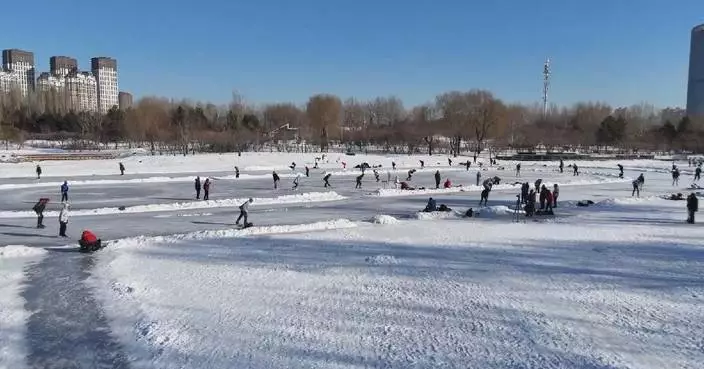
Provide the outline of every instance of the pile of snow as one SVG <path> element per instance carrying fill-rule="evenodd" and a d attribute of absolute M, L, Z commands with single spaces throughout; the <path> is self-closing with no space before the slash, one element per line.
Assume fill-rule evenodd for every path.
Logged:
<path fill-rule="evenodd" d="M 194 201 L 165 204 L 158 204 L 138 205 L 124 208 L 124 211 L 114 207 L 93 209 L 77 210 L 70 212 L 71 216 L 80 216 L 99 215 L 154 212 L 229 207 L 237 207 L 249 199 L 246 198 L 233 198 L 229 199 L 224 199 L 201 201 Z M 319 202 L 337 201 L 346 199 L 346 197 L 340 195 L 335 192 L 312 192 L 290 195 L 286 195 L 273 198 L 254 198 L 253 206 Z M 32 211 L 0 211 L 0 218 L 34 217 L 37 215 Z M 45 217 L 56 217 L 60 213 L 57 211 L 44 212 Z"/>
<path fill-rule="evenodd" d="M 377 224 L 385 225 L 396 224 L 400 222 L 399 220 L 392 216 L 388 215 L 379 214 L 379 215 L 374 216 L 371 221 L 372 223 Z"/>
<path fill-rule="evenodd" d="M 515 210 L 508 207 L 504 205 L 496 205 L 494 206 L 486 206 L 475 210 L 475 216 L 485 218 L 483 217 L 488 217 L 510 215 L 515 215 Z M 519 214 L 524 214 L 524 210 L 519 210 Z"/>
<path fill-rule="evenodd" d="M 643 197 L 631 197 L 611 198 L 600 201 L 593 204 L 596 206 L 604 206 L 627 205 L 640 204 L 648 202 L 652 202 L 655 200 L 663 200 L 657 196 L 645 196 Z"/>
<path fill-rule="evenodd" d="M 26 321 L 31 313 L 24 308 L 25 300 L 20 296 L 24 276 L 24 268 L 29 263 L 38 261 L 48 252 L 41 248 L 12 245 L 0 247 L 0 368 L 22 368 L 26 366 L 25 360 L 26 354 L 25 336 L 26 332 Z"/>
<path fill-rule="evenodd" d="M 453 210 L 452 211 L 442 212 L 444 211 L 426 212 L 418 212 L 414 214 L 414 218 L 418 220 L 430 220 L 451 219 L 461 217 L 463 215 Z"/>

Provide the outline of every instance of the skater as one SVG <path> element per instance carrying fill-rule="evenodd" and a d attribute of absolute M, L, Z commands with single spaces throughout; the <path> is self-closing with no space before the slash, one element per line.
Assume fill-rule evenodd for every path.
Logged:
<path fill-rule="evenodd" d="M 547 199 L 547 193 L 548 191 L 545 185 L 541 185 L 543 186 L 540 189 L 539 196 L 540 210 L 544 210 L 545 208 L 546 203 Z"/>
<path fill-rule="evenodd" d="M 450 158 L 448 158 L 448 165 L 451 166 L 452 166 L 452 159 Z"/>
<path fill-rule="evenodd" d="M 447 178 L 443 185 L 444 188 L 447 189 L 452 187 L 452 183 L 450 179 L 448 178 Z"/>
<path fill-rule="evenodd" d="M 61 202 L 69 201 L 68 200 L 68 193 L 69 187 L 66 180 L 60 187 L 61 195 Z"/>
<path fill-rule="evenodd" d="M 419 160 L 421 169 L 425 168 L 424 167 L 424 163 L 425 164 L 423 160 Z"/>
<path fill-rule="evenodd" d="M 272 174 L 272 176 L 274 184 L 274 188 L 275 190 L 278 189 L 278 184 L 280 180 L 280 178 L 276 171 L 273 171 Z"/>
<path fill-rule="evenodd" d="M 437 211 L 437 204 L 435 200 L 431 197 L 429 199 L 427 204 L 423 211 L 424 212 L 432 212 Z"/>
<path fill-rule="evenodd" d="M 375 169 L 374 168 L 373 172 L 375 179 L 377 183 L 380 181 L 380 176 L 377 170 Z"/>
<path fill-rule="evenodd" d="M 37 179 L 40 179 L 42 172 L 42 170 L 40 166 L 38 164 L 36 168 Z"/>
<path fill-rule="evenodd" d="M 331 178 L 331 173 L 327 173 L 323 178 L 324 182 L 324 188 L 332 187 L 331 186 L 329 182 L 330 176 Z"/>
<path fill-rule="evenodd" d="M 309 167 L 307 166 L 305 166 L 305 173 L 306 177 L 307 177 L 311 176 L 309 174 Z"/>
<path fill-rule="evenodd" d="M 695 181 L 699 181 L 700 179 L 702 170 L 701 165 L 700 165 L 696 167 L 695 172 L 694 179 Z"/>
<path fill-rule="evenodd" d="M 396 163 L 392 161 L 392 170 L 394 170 L 395 172 L 396 168 Z"/>
<path fill-rule="evenodd" d="M 535 188 L 534 188 L 536 193 L 538 193 L 541 189 L 542 179 L 537 179 L 534 184 Z"/>
<path fill-rule="evenodd" d="M 410 181 L 412 180 L 412 176 L 415 171 L 416 170 L 412 169 L 408 171 L 408 175 L 406 181 Z"/>
<path fill-rule="evenodd" d="M 101 248 L 102 243 L 100 238 L 99 240 L 90 230 L 84 230 L 81 237 L 79 241 L 80 251 L 85 252 L 89 252 L 96 251 Z"/>
<path fill-rule="evenodd" d="M 59 221 L 60 225 L 59 232 L 59 236 L 63 237 L 67 237 L 66 233 L 67 225 L 69 218 L 69 203 L 64 203 L 59 215 Z"/>
<path fill-rule="evenodd" d="M 639 183 L 639 189 L 642 190 L 644 185 L 645 179 L 644 180 L 644 175 L 641 173 L 637 179 L 637 180 Z"/>
<path fill-rule="evenodd" d="M 293 181 L 293 185 L 292 190 L 297 190 L 298 186 L 299 186 L 299 182 L 301 175 L 299 172 L 294 179 Z"/>
<path fill-rule="evenodd" d="M 211 183 L 208 177 L 203 184 L 203 189 L 204 193 L 203 200 L 209 200 L 209 195 Z"/>
<path fill-rule="evenodd" d="M 578 167 L 575 162 L 573 165 L 573 176 L 578 176 L 579 174 Z"/>
<path fill-rule="evenodd" d="M 552 198 L 553 198 L 553 202 L 552 207 L 555 208 L 557 207 L 557 202 L 559 195 L 559 187 L 557 183 L 555 183 L 553 187 Z"/>
<path fill-rule="evenodd" d="M 520 177 L 521 164 L 519 162 L 516 166 L 516 177 Z"/>
<path fill-rule="evenodd" d="M 640 183 L 639 178 L 638 178 L 632 182 L 632 186 L 633 188 L 632 193 L 632 197 L 635 196 L 639 197 L 640 195 L 640 188 L 641 184 Z"/>
<path fill-rule="evenodd" d="M 619 178 L 623 178 L 624 172 L 624 167 L 620 164 L 617 165 L 619 169 Z"/>
<path fill-rule="evenodd" d="M 123 176 L 125 171 L 125 167 L 121 161 L 119 164 L 119 169 L 121 173 L 122 177 Z"/>
<path fill-rule="evenodd" d="M 491 187 L 487 187 L 489 188 L 484 188 L 481 193 L 480 198 L 479 206 L 481 206 L 483 201 L 485 206 L 487 205 L 488 201 L 489 194 L 491 190 Z"/>
<path fill-rule="evenodd" d="M 291 162 L 293 163 L 288 167 L 292 170 L 295 170 L 296 166 L 296 163 L 295 162 Z"/>
<path fill-rule="evenodd" d="M 200 199 L 201 185 L 201 181 L 199 176 L 197 176 L 195 180 L 195 183 L 196 199 Z"/>
<path fill-rule="evenodd" d="M 694 193 L 690 193 L 690 194 L 687 198 L 687 204 L 688 216 L 687 223 L 694 224 L 695 222 L 695 214 L 698 210 L 698 199 Z"/>
<path fill-rule="evenodd" d="M 440 189 L 441 177 L 439 170 L 438 169 L 435 173 L 434 177 L 436 186 L 436 189 Z"/>
<path fill-rule="evenodd" d="M 356 182 L 355 189 L 360 188 L 361 190 L 362 186 L 362 178 L 364 177 L 364 173 L 363 173 L 356 177 Z"/>
<path fill-rule="evenodd" d="M 520 203 L 523 204 L 527 202 L 528 192 L 529 194 L 530 187 L 528 182 L 524 182 L 521 186 Z"/>
<path fill-rule="evenodd" d="M 240 212 L 240 214 L 236 221 L 236 225 L 239 225 L 240 220 L 244 220 L 243 226 L 246 227 L 248 226 L 248 210 L 251 203 L 253 203 L 253 199 L 249 198 L 248 200 L 243 203 L 239 206 Z"/>
<path fill-rule="evenodd" d="M 467 171 L 469 171 L 471 164 L 471 163 L 468 158 L 465 164 L 466 170 Z"/>
<path fill-rule="evenodd" d="M 564 169 L 564 163 L 562 159 L 560 159 L 559 165 L 559 169 L 560 173 L 563 173 Z"/>
<path fill-rule="evenodd" d="M 40 198 L 38 202 L 33 206 L 33 209 L 37 215 L 37 228 L 46 228 L 43 224 L 43 217 L 44 219 L 43 213 L 49 200 L 48 198 Z"/>
<path fill-rule="evenodd" d="M 239 178 L 240 176 L 240 171 L 238 167 L 239 166 L 235 166 L 235 174 L 236 178 Z"/>
<path fill-rule="evenodd" d="M 482 175 L 481 176 L 481 171 L 478 171 L 476 177 L 476 185 L 479 186 L 480 184 L 480 182 Z"/>
<path fill-rule="evenodd" d="M 477 157 L 476 152 L 473 156 L 473 161 L 476 165 L 477 159 Z"/>
<path fill-rule="evenodd" d="M 680 174 L 679 169 L 675 166 L 673 164 L 672 177 L 673 181 L 672 185 L 675 186 L 679 184 L 679 178 Z"/>

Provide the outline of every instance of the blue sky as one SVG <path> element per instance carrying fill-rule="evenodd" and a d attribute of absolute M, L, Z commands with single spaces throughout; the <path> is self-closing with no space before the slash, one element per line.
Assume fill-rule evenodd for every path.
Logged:
<path fill-rule="evenodd" d="M 79 0 L 64 2 L 41 0 L 32 2 L 32 10 L 18 0 L 4 4 L 0 48 L 23 48 L 34 52 L 38 70 L 47 71 L 50 55 L 70 55 L 79 59 L 79 67 L 89 69 L 90 56 L 111 56 L 118 59 L 120 89 L 132 92 L 137 97 L 152 95 L 227 103 L 234 89 L 254 103 L 290 101 L 303 103 L 312 94 L 324 92 L 361 98 L 396 95 L 408 106 L 432 100 L 435 95 L 448 90 L 489 89 L 506 101 L 528 103 L 540 101 L 542 63 L 548 55 L 553 61 L 551 102 L 564 105 L 583 100 L 604 101 L 617 106 L 647 101 L 659 106 L 685 106 L 690 31 L 695 24 L 704 23 L 704 1 L 700 0 L 488 0 L 373 0 L 258 0 L 142 1 L 130 0 L 103 2 Z"/>

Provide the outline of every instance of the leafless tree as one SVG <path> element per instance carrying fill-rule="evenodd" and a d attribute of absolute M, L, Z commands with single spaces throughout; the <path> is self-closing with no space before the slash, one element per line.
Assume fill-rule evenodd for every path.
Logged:
<path fill-rule="evenodd" d="M 342 105 L 340 100 L 337 96 L 324 94 L 320 94 L 311 97 L 307 103 L 306 112 L 310 123 L 313 129 L 319 133 L 321 151 L 327 150 L 331 133 L 340 128 L 340 124 L 342 117 Z"/>

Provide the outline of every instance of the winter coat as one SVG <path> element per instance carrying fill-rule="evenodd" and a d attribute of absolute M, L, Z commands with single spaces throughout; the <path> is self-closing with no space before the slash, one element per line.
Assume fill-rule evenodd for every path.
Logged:
<path fill-rule="evenodd" d="M 81 240 L 85 243 L 90 243 L 88 244 L 94 243 L 98 241 L 97 237 L 91 231 L 87 230 L 86 230 L 82 232 Z"/>
<path fill-rule="evenodd" d="M 196 190 L 200 190 L 201 186 L 201 183 L 199 178 L 195 179 L 195 188 Z"/>
<path fill-rule="evenodd" d="M 279 181 L 280 179 L 279 175 L 275 173 L 273 173 L 273 180 L 275 181 Z"/>
<path fill-rule="evenodd" d="M 555 185 L 554 188 L 553 193 L 556 198 L 559 194 L 559 186 Z"/>
<path fill-rule="evenodd" d="M 210 181 L 206 179 L 206 180 L 203 184 L 203 188 L 205 191 L 209 191 L 210 187 Z"/>
<path fill-rule="evenodd" d="M 248 201 L 246 201 L 240 205 L 239 208 L 241 211 L 246 212 L 248 211 L 250 204 L 250 202 Z"/>
<path fill-rule="evenodd" d="M 61 185 L 61 193 L 67 193 L 69 189 L 69 187 L 67 183 L 65 181 L 65 183 Z"/>
<path fill-rule="evenodd" d="M 451 188 L 452 186 L 452 184 L 450 180 L 448 178 L 444 183 L 444 188 Z"/>
<path fill-rule="evenodd" d="M 553 195 L 548 189 L 546 192 L 545 198 L 546 196 L 546 201 L 548 204 L 552 204 L 554 200 Z"/>
<path fill-rule="evenodd" d="M 38 214 L 42 214 L 45 209 L 47 201 L 43 199 L 39 199 L 41 200 L 35 204 L 33 208 L 33 210 Z"/>
<path fill-rule="evenodd" d="M 69 217 L 69 208 L 68 204 L 64 204 L 64 206 L 60 212 L 59 217 L 60 222 L 64 223 L 68 223 Z"/>
<path fill-rule="evenodd" d="M 436 182 L 440 182 L 441 180 L 441 176 L 439 172 L 440 171 L 437 171 L 434 176 L 434 177 L 436 181 Z"/>
<path fill-rule="evenodd" d="M 687 198 L 687 209 L 690 211 L 697 212 L 698 210 L 698 199 L 695 194 L 690 194 Z"/>

